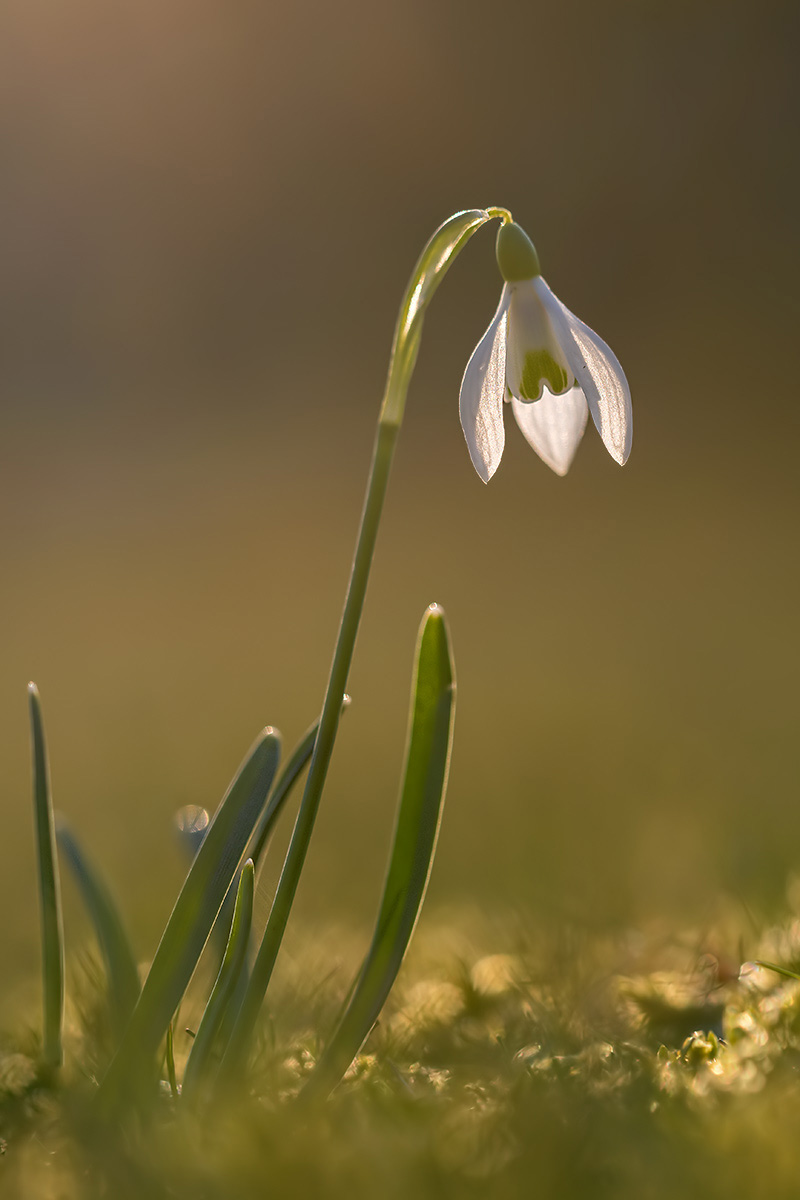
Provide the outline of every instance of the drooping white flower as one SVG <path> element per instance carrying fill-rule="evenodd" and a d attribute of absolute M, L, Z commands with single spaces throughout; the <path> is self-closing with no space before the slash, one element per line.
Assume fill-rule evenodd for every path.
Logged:
<path fill-rule="evenodd" d="M 544 461 L 560 476 L 567 472 L 584 431 L 589 413 L 610 455 L 622 466 L 631 449 L 632 425 L 630 390 L 619 362 L 607 345 L 560 302 L 541 276 L 535 247 L 521 228 L 512 222 L 501 225 L 497 240 L 497 261 L 505 282 L 496 315 L 469 360 L 460 389 L 460 417 L 472 461 L 483 482 L 488 482 L 500 464 L 505 442 L 503 403 L 508 401 L 523 435 Z"/>

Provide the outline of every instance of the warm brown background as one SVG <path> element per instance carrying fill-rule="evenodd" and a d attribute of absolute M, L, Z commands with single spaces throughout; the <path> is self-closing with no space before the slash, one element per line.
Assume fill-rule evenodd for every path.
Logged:
<path fill-rule="evenodd" d="M 368 920 L 382 874 L 400 764 L 414 630 L 427 602 L 443 602 L 451 621 L 461 688 L 451 787 L 430 906 L 464 903 L 545 918 L 631 922 L 654 913 L 702 924 L 720 890 L 758 911 L 781 896 L 788 872 L 800 866 L 798 580 L 798 26 L 796 3 L 509 2 L 493 10 L 469 0 L 271 4 L 253 0 L 7 1 L 0 19 L 0 343 L 0 752 L 4 833 L 0 842 L 0 945 L 10 980 L 37 963 L 25 682 L 39 682 L 48 725 L 56 802 L 106 867 L 147 955 L 180 876 L 170 814 L 187 801 L 213 806 L 260 724 L 275 723 L 292 742 L 318 711 L 340 610 L 397 302 L 423 240 L 455 208 L 507 204 L 536 240 L 548 282 L 617 352 L 633 385 L 634 455 L 621 472 L 590 429 L 569 477 L 553 477 L 510 426 L 505 462 L 488 489 L 473 474 L 457 422 L 457 393 L 463 366 L 497 303 L 491 233 L 480 232 L 435 299 L 409 404 L 352 681 L 354 705 L 345 723 L 300 905 L 305 916 Z"/>

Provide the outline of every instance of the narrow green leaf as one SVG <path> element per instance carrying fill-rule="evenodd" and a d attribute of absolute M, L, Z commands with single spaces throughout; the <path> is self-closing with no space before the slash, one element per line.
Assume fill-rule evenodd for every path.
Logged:
<path fill-rule="evenodd" d="M 29 683 L 28 690 L 32 738 L 33 788 L 41 917 L 44 1015 L 43 1040 L 43 1061 L 48 1068 L 58 1068 L 62 1061 L 62 1032 L 64 997 L 64 963 L 62 911 L 48 760 L 39 695 L 35 683 Z"/>
<path fill-rule="evenodd" d="M 420 912 L 434 856 L 446 785 L 452 740 L 455 692 L 454 674 L 444 611 L 433 604 L 425 614 L 418 639 L 405 770 L 389 867 L 372 943 L 353 989 L 350 1001 L 303 1094 L 304 1099 L 324 1097 L 334 1088 L 358 1052 L 378 1016 L 393 985 Z"/>
<path fill-rule="evenodd" d="M 184 1073 L 182 1093 L 185 1099 L 195 1100 L 209 1074 L 211 1053 L 244 965 L 252 920 L 254 885 L 254 865 L 252 859 L 248 859 L 241 872 L 231 930 L 222 964 L 216 981 L 195 1037 Z"/>
<path fill-rule="evenodd" d="M 268 804 L 261 817 L 251 840 L 250 854 L 257 869 L 269 841 L 277 820 L 294 786 L 312 754 L 319 724 L 318 720 L 305 733 L 281 772 L 270 795 Z"/>
<path fill-rule="evenodd" d="M 306 731 L 279 774 L 272 788 L 265 808 L 251 837 L 247 853 L 257 869 L 264 855 L 279 817 L 294 786 L 312 754 L 319 725 L 318 720 Z M 220 963 L 228 943 L 235 902 L 241 878 L 234 876 L 229 887 L 213 928 L 212 935 L 219 947 Z M 201 844 L 207 830 L 200 827 L 194 832 L 195 847 Z M 349 697 L 345 696 L 343 708 L 349 704 Z"/>
<path fill-rule="evenodd" d="M 257 821 L 276 772 L 280 751 L 280 738 L 275 730 L 268 728 L 260 735 L 220 804 L 190 870 L 165 929 L 140 996 L 115 1057 L 101 1085 L 99 1099 L 108 1109 L 137 1098 L 142 1085 L 147 1083 L 159 1045 L 192 976 L 225 895 Z"/>
<path fill-rule="evenodd" d="M 63 820 L 58 820 L 56 831 L 58 845 L 72 873 L 93 925 L 104 961 L 107 974 L 112 1027 L 117 1037 L 121 1036 L 135 1006 L 141 990 L 136 959 L 119 911 L 106 884 L 86 856 L 79 842 Z"/>
<path fill-rule="evenodd" d="M 272 836 L 278 819 L 295 785 L 312 755 L 320 722 L 316 721 L 304 734 L 279 774 L 270 793 L 267 805 L 250 840 L 247 856 L 253 859 L 255 869 L 258 870 Z M 230 931 L 233 909 L 240 880 L 234 876 L 214 926 L 213 934 L 222 943 L 220 953 L 224 953 Z M 342 712 L 346 711 L 351 702 L 349 695 L 343 695 Z M 198 839 L 202 842 L 204 830 Z"/>
<path fill-rule="evenodd" d="M 250 855 L 257 870 L 278 818 L 293 788 L 312 755 L 319 727 L 318 719 L 307 730 L 293 751 L 279 775 L 272 790 L 267 807 L 261 817 L 251 840 Z M 350 704 L 350 696 L 344 695 L 342 703 L 342 714 L 346 711 Z"/>

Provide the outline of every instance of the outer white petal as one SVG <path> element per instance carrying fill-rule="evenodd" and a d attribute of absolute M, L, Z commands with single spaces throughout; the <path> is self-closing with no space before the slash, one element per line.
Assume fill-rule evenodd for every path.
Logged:
<path fill-rule="evenodd" d="M 589 412 L 586 399 L 580 388 L 575 386 L 566 393 L 556 396 L 545 389 L 540 400 L 533 403 L 526 403 L 513 398 L 511 402 L 515 418 L 525 438 L 549 467 L 559 475 L 565 475 L 571 463 L 584 432 Z"/>
<path fill-rule="evenodd" d="M 507 284 L 503 290 L 498 308 L 492 321 L 468 362 L 461 385 L 459 404 L 461 422 L 473 465 L 483 481 L 487 483 L 497 469 L 502 457 L 505 441 L 503 418 L 503 405 L 505 389 L 506 339 L 507 311 L 510 295 Z"/>
<path fill-rule="evenodd" d="M 556 330 L 572 371 L 585 395 L 596 427 L 609 453 L 622 466 L 630 453 L 632 438 L 632 417 L 630 389 L 623 371 L 615 355 L 599 336 L 573 314 L 552 292 L 540 276 L 534 282 Z"/>

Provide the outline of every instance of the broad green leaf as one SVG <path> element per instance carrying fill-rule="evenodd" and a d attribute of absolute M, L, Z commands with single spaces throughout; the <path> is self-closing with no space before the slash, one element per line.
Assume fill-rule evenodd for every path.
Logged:
<path fill-rule="evenodd" d="M 48 760 L 39 695 L 35 683 L 29 683 L 28 688 L 32 740 L 33 790 L 41 918 L 44 1016 L 43 1039 L 43 1061 L 51 1069 L 59 1067 L 62 1061 L 62 1030 L 64 999 L 64 963 L 62 911 Z"/>
<path fill-rule="evenodd" d="M 78 841 L 63 820 L 59 820 L 56 831 L 58 845 L 72 873 L 93 925 L 104 961 L 107 975 L 112 1026 L 116 1036 L 121 1035 L 133 1011 L 141 991 L 136 959 L 118 909 L 104 881 L 87 858 Z"/>
<path fill-rule="evenodd" d="M 185 1069 L 182 1093 L 185 1099 L 196 1099 L 204 1081 L 208 1077 L 211 1053 L 244 965 L 252 919 L 254 884 L 254 865 L 252 859 L 248 859 L 241 873 L 229 939 L 219 973 L 196 1034 Z"/>
<path fill-rule="evenodd" d="M 423 621 L 418 641 L 405 769 L 389 867 L 372 943 L 357 979 L 348 1005 L 303 1094 L 303 1098 L 324 1097 L 340 1081 L 374 1024 L 393 985 L 420 912 L 433 861 L 446 786 L 452 740 L 455 691 L 454 674 L 444 611 L 432 604 Z"/>
<path fill-rule="evenodd" d="M 220 804 L 188 874 L 161 939 L 139 999 L 115 1057 L 100 1087 L 99 1102 L 111 1108 L 137 1098 L 142 1085 L 148 1082 L 157 1048 L 189 983 L 221 905 L 260 814 L 277 768 L 281 742 L 276 731 L 268 727 L 260 735 Z"/>

